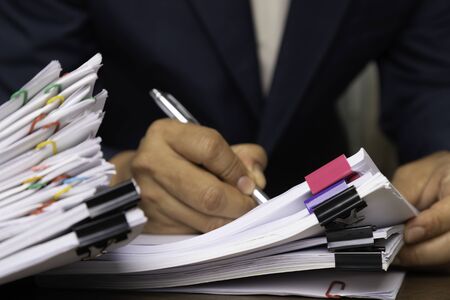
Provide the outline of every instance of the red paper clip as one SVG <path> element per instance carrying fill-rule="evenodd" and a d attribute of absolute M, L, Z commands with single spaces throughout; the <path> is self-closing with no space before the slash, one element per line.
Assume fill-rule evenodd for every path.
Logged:
<path fill-rule="evenodd" d="M 344 282 L 340 281 L 332 281 L 325 294 L 326 298 L 335 298 L 333 299 L 341 298 L 341 296 L 336 294 L 331 294 L 331 292 L 333 289 L 335 285 L 341 285 L 341 290 L 344 290 L 346 285 L 345 284 Z"/>
<path fill-rule="evenodd" d="M 70 177 L 70 176 L 66 174 L 62 174 L 56 177 L 52 180 L 53 183 L 57 183 L 66 179 Z"/>
<path fill-rule="evenodd" d="M 56 122 L 52 122 L 47 124 L 41 127 L 44 128 L 48 129 L 54 126 L 56 127 L 55 130 L 55 131 L 59 131 L 58 130 L 60 126 L 60 122 L 58 121 L 54 121 Z"/>
<path fill-rule="evenodd" d="M 30 127 L 29 134 L 33 132 L 37 123 L 38 122 L 44 119 L 47 115 L 46 113 L 41 113 L 43 114 L 38 115 L 32 122 Z"/>

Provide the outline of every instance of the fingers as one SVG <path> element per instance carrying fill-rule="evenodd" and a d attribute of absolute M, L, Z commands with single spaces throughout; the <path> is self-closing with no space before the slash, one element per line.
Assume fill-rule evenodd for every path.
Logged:
<path fill-rule="evenodd" d="M 397 169 L 393 177 L 392 182 L 393 184 L 399 191 L 409 202 L 415 206 L 419 203 L 420 197 L 427 182 L 428 182 L 431 171 L 424 175 L 419 170 L 416 164 L 412 163 L 401 166 Z"/>
<path fill-rule="evenodd" d="M 421 210 L 425 209 L 429 207 L 438 200 L 450 195 L 450 164 L 442 161 L 433 171 L 420 197 L 416 207 Z"/>
<path fill-rule="evenodd" d="M 236 188 L 221 181 L 212 174 L 187 161 L 165 144 L 163 143 L 155 145 L 160 150 L 150 155 L 146 152 L 140 153 L 133 162 L 136 179 L 149 175 L 159 185 L 173 197 L 201 213 L 212 216 L 228 218 L 236 218 L 244 214 L 256 206 L 255 202 L 250 197 L 243 194 Z"/>
<path fill-rule="evenodd" d="M 404 237 L 406 244 L 398 256 L 398 260 L 401 265 L 406 266 L 424 267 L 435 266 L 449 265 L 450 261 L 450 251 L 448 245 L 450 239 L 450 158 L 447 152 L 440 152 L 414 163 L 411 163 L 409 167 L 401 170 L 399 179 L 403 178 L 407 194 L 408 183 L 415 198 L 413 203 L 418 208 L 423 210 L 417 217 L 407 223 L 405 230 Z"/>
<path fill-rule="evenodd" d="M 439 189 L 433 188 L 434 180 L 430 182 L 430 179 L 437 169 L 437 168 L 450 160 L 449 154 L 445 151 L 441 151 L 402 166 L 397 169 L 393 177 L 392 182 L 397 189 L 402 193 L 409 202 L 416 206 L 419 205 L 423 207 L 429 206 L 433 202 L 437 200 Z M 424 200 L 423 198 L 425 186 L 430 183 L 429 190 L 426 192 Z"/>
<path fill-rule="evenodd" d="M 212 129 L 191 124 L 184 124 L 170 120 L 160 120 L 153 123 L 149 130 L 149 134 L 153 136 L 153 138 L 158 137 L 164 140 L 174 151 L 187 160 L 202 166 L 222 180 L 235 186 L 237 186 L 239 180 L 243 177 L 249 176 L 247 169 L 218 132 Z M 243 192 L 250 195 L 253 189 L 248 189 L 241 192 Z M 253 183 L 252 179 L 249 183 Z"/>
<path fill-rule="evenodd" d="M 433 266 L 449 264 L 450 262 L 450 249 L 448 245 L 450 244 L 450 232 L 446 233 L 433 239 L 417 244 L 404 246 L 398 256 L 397 259 L 398 264 L 405 266 Z"/>
<path fill-rule="evenodd" d="M 450 196 L 435 203 L 428 209 L 419 214 L 419 215 L 408 223 L 405 229 L 405 242 L 411 244 L 420 242 L 440 235 L 450 230 Z"/>
<path fill-rule="evenodd" d="M 139 177 L 138 182 L 142 187 L 141 192 L 142 203 L 141 205 L 149 218 L 149 222 L 146 226 L 146 232 L 171 233 L 179 233 L 207 232 L 222 226 L 231 221 L 231 219 L 207 216 L 178 201 L 151 179 L 148 177 Z"/>
<path fill-rule="evenodd" d="M 156 205 L 149 201 L 144 201 L 144 200 L 140 202 L 140 206 L 144 211 L 148 218 L 148 220 L 144 227 L 143 232 L 149 234 L 195 234 L 200 231 L 190 227 L 174 220 L 166 216 L 160 211 Z"/>
<path fill-rule="evenodd" d="M 250 173 L 250 175 L 255 182 L 260 188 L 264 188 L 266 184 L 266 180 L 263 171 L 266 167 L 267 163 L 267 155 L 265 151 L 261 146 L 254 144 L 241 144 L 237 145 L 231 146 L 232 151 L 237 155 L 242 162 L 247 168 Z"/>
<path fill-rule="evenodd" d="M 255 187 L 254 180 L 250 178 L 250 172 L 221 136 L 216 131 L 193 124 L 182 124 L 178 122 L 169 120 L 161 120 L 153 123 L 148 130 L 131 162 L 131 173 L 141 188 L 142 192 L 142 205 L 149 219 L 146 232 L 172 233 L 190 233 L 194 231 L 206 232 L 219 227 L 244 214 L 257 205 L 252 198 L 241 192 L 251 193 Z M 253 146 L 254 159 L 265 166 L 266 162 L 265 153 Z"/>
<path fill-rule="evenodd" d="M 134 157 L 136 153 L 136 151 L 124 151 L 119 153 L 110 159 L 110 162 L 114 164 L 115 165 L 116 173 L 112 178 L 110 183 L 112 187 L 113 186 L 119 183 L 130 179 L 132 175 L 131 174 L 131 162 Z"/>
<path fill-rule="evenodd" d="M 159 168 L 154 177 L 159 184 L 173 196 L 194 209 L 208 215 L 229 218 L 236 218 L 244 214 L 256 206 L 255 202 L 248 196 L 244 195 L 236 188 L 219 180 L 215 176 L 208 172 L 199 168 L 187 161 L 180 159 L 177 165 L 177 172 L 172 172 L 166 168 Z M 187 182 L 186 178 L 192 179 Z"/>
<path fill-rule="evenodd" d="M 450 164 L 447 164 L 444 166 L 445 170 L 443 173 L 440 183 L 439 195 L 439 199 L 442 199 L 448 196 L 450 196 Z"/>

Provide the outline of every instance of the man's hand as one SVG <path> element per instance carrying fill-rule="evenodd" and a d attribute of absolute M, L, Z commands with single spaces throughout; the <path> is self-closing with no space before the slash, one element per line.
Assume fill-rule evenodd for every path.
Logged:
<path fill-rule="evenodd" d="M 392 182 L 406 198 L 415 206 L 422 211 L 419 216 L 408 222 L 405 231 L 405 238 L 406 246 L 404 246 L 398 257 L 399 263 L 404 266 L 425 267 L 437 266 L 449 269 L 450 263 L 450 152 L 439 152 L 414 162 L 405 165 L 399 168 L 395 174 Z"/>
<path fill-rule="evenodd" d="M 137 151 L 131 151 L 120 154 L 111 161 L 118 166 L 118 181 L 132 175 L 141 188 L 141 205 L 149 219 L 145 232 L 160 233 L 185 233 L 206 232 L 217 228 L 244 214 L 257 205 L 250 196 L 255 186 L 264 187 L 265 179 L 262 170 L 266 167 L 267 159 L 265 152 L 259 145 L 245 144 L 230 147 L 219 133 L 212 129 L 192 124 L 184 124 L 167 119 L 156 121 L 150 126 Z"/>

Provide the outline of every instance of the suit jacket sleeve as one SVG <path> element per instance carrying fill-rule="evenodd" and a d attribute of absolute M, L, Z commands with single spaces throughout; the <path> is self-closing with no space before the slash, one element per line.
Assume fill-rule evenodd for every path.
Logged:
<path fill-rule="evenodd" d="M 79 65 L 95 53 L 94 37 L 88 27 L 88 17 L 82 1 L 52 0 L 29 1 L 25 0 L 1 0 L 0 5 L 0 39 L 2 43 L 0 50 L 0 102 L 6 101 L 12 93 L 23 85 L 52 60 L 56 59 L 60 61 L 65 71 L 69 71 Z"/>
<path fill-rule="evenodd" d="M 89 24 L 89 17 L 86 7 L 86 2 L 71 0 L 41 0 L 37 1 L 19 0 L 1 0 L 0 5 L 0 39 L 2 43 L 0 50 L 0 104 L 9 99 L 10 95 L 28 81 L 46 65 L 52 60 L 58 59 L 61 63 L 65 72 L 76 68 L 98 51 L 92 29 Z M 119 150 L 103 145 L 102 149 L 108 159 Z"/>
<path fill-rule="evenodd" d="M 384 130 L 397 144 L 400 161 L 405 162 L 416 159 L 436 151 L 450 149 L 450 2 L 446 0 L 428 0 L 420 2 L 410 21 L 402 30 L 390 48 L 379 60 L 379 64 L 381 84 L 381 125 Z"/>

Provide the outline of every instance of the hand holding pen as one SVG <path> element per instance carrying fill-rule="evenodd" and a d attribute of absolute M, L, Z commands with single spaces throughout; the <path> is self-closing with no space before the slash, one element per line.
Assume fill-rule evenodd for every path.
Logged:
<path fill-rule="evenodd" d="M 177 120 L 182 123 L 191 123 L 195 124 L 200 125 L 200 124 L 187 110 L 183 105 L 170 94 L 161 92 L 155 88 L 150 91 L 150 95 L 154 100 L 159 107 L 165 112 L 167 116 L 173 119 Z M 257 203 L 261 204 L 267 202 L 268 198 L 262 190 L 257 186 L 255 186 L 251 194 L 253 198 Z"/>
<path fill-rule="evenodd" d="M 256 184 L 264 187 L 264 177 L 262 173 L 257 171 L 259 166 L 264 169 L 266 162 L 266 156 L 264 150 L 256 145 L 242 145 L 230 147 L 218 132 L 209 128 L 190 123 L 184 124 L 176 120 L 162 119 L 152 123 L 133 156 L 131 164 L 131 174 L 141 188 L 141 206 L 145 211 L 149 220 L 146 226 L 146 232 L 183 234 L 184 233 L 206 232 L 219 227 L 246 213 L 257 205 L 251 196 Z M 249 170 L 250 166 L 255 166 L 254 170 Z"/>

